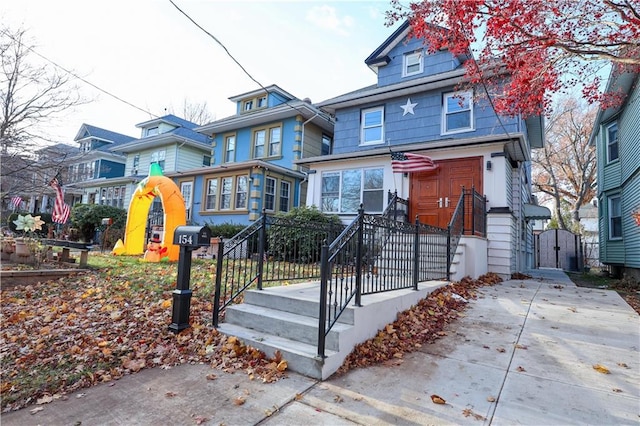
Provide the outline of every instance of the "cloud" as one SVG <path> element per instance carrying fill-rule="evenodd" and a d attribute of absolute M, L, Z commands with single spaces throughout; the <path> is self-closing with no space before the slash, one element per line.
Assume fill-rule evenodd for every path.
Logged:
<path fill-rule="evenodd" d="M 315 6 L 307 12 L 306 19 L 318 27 L 326 30 L 331 31 L 343 36 L 349 35 L 349 29 L 353 27 L 354 23 L 353 18 L 347 15 L 343 17 L 339 17 L 335 8 L 327 5 L 320 6 Z"/>

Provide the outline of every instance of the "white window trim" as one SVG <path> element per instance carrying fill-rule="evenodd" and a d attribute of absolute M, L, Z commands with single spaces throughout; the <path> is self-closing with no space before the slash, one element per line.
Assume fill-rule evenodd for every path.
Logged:
<path fill-rule="evenodd" d="M 622 226 L 622 198 L 620 194 L 616 194 L 608 197 L 608 209 L 607 213 L 608 231 L 608 240 L 612 241 L 623 240 L 623 235 L 617 236 L 612 236 L 612 231 L 613 227 L 612 224 L 612 220 L 614 216 L 612 216 L 612 201 L 615 199 L 619 200 L 621 213 L 620 216 L 615 216 L 616 217 L 620 217 L 621 223 Z M 621 231 L 622 233 L 622 228 Z"/>
<path fill-rule="evenodd" d="M 380 144 L 384 143 L 385 131 L 385 115 L 384 106 L 380 106 L 378 107 L 368 108 L 361 111 L 360 137 L 360 145 L 371 145 Z M 381 122 L 379 126 L 381 127 L 381 140 L 365 141 L 365 125 L 364 127 L 365 119 L 365 114 L 372 112 L 381 111 Z M 379 125 L 367 127 L 370 128 L 377 127 Z"/>
<path fill-rule="evenodd" d="M 617 130 L 617 135 L 616 142 L 618 149 L 618 157 L 614 159 L 610 159 L 610 146 L 611 144 L 609 138 L 609 129 L 615 126 L 618 127 L 618 124 L 616 120 L 605 127 L 605 132 L 606 150 L 606 154 L 607 164 L 612 162 L 619 161 L 620 154 L 619 150 L 620 146 L 619 141 L 619 127 Z"/>
<path fill-rule="evenodd" d="M 403 55 L 403 60 L 402 77 L 407 77 L 422 74 L 424 70 L 423 65 L 423 55 L 421 51 L 413 52 Z M 413 57 L 416 56 L 418 57 L 419 70 L 412 72 L 408 72 L 408 61 L 409 57 Z"/>
<path fill-rule="evenodd" d="M 328 211 L 322 210 L 322 189 L 320 192 L 320 208 L 323 212 L 332 214 L 347 215 L 356 214 L 357 211 L 342 211 L 343 187 L 343 176 L 345 172 L 356 170 L 360 171 L 361 175 L 360 180 L 360 204 L 364 203 L 364 193 L 366 192 L 383 191 L 383 202 L 379 211 L 373 211 L 374 214 L 383 212 L 385 207 L 384 202 L 384 181 L 381 189 L 369 189 L 365 191 L 364 186 L 364 175 L 367 170 L 382 170 L 383 175 L 384 177 L 384 168 L 380 167 L 364 167 L 360 168 L 348 169 L 329 171 L 323 172 L 320 177 L 320 187 L 322 188 L 322 179 L 326 176 L 339 176 L 338 201 L 338 211 Z"/>
<path fill-rule="evenodd" d="M 468 132 L 475 130 L 473 91 L 464 91 L 462 92 L 452 92 L 443 94 L 442 103 L 441 126 L 441 135 L 447 135 Z M 446 122 L 447 114 L 447 101 L 449 98 L 453 98 L 462 95 L 464 98 L 469 98 L 470 123 L 470 127 L 458 129 L 447 131 L 447 126 Z"/>

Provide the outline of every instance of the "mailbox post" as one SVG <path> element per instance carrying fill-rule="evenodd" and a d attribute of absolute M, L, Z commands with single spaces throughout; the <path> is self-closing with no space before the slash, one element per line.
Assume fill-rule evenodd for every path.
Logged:
<path fill-rule="evenodd" d="M 180 226 L 175 229 L 173 243 L 180 246 L 176 288 L 173 292 L 172 321 L 168 328 L 176 333 L 189 327 L 190 304 L 192 293 L 190 289 L 190 274 L 192 255 L 193 250 L 201 247 L 210 245 L 211 233 L 209 227 L 191 226 Z"/>

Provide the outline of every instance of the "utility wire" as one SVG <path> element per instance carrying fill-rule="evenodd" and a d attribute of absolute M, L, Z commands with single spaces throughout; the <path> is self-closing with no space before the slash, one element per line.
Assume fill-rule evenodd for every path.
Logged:
<path fill-rule="evenodd" d="M 153 117 L 158 117 L 158 115 L 150 112 L 104 89 L 89 81 L 70 70 L 66 68 L 36 51 L 32 46 L 26 46 L 28 50 L 32 52 L 36 55 L 72 76 L 94 88 L 103 93 L 113 98 L 149 115 Z M 19 42 L 10 34 L 6 34 L 16 42 Z"/>
<path fill-rule="evenodd" d="M 193 24 L 216 42 L 225 52 L 240 68 L 243 72 L 263 90 L 267 93 L 269 92 L 264 85 L 263 85 L 247 71 L 247 70 L 230 52 L 227 48 L 221 41 L 208 31 L 199 24 L 190 16 L 177 5 L 173 0 L 169 0 L 170 3 Z M 289 103 L 290 101 L 285 102 L 285 106 L 286 105 L 301 114 L 302 114 L 302 111 Z"/>

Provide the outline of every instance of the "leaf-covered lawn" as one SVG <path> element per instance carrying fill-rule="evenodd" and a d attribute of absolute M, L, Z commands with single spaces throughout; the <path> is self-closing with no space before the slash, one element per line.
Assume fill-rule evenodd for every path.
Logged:
<path fill-rule="evenodd" d="M 46 403 L 78 389 L 113 380 L 152 367 L 166 368 L 183 363 L 206 363 L 226 371 L 244 371 L 251 377 L 272 383 L 286 374 L 287 362 L 279 356 L 271 360 L 256 349 L 245 346 L 238 339 L 220 334 L 212 326 L 212 306 L 215 271 L 214 262 L 193 260 L 191 276 L 191 327 L 176 335 L 167 329 L 171 322 L 172 292 L 175 287 L 177 263 L 141 263 L 138 257 L 119 257 L 91 253 L 88 264 L 94 268 L 84 275 L 3 290 L 1 302 L 0 362 L 2 377 L 1 391 L 3 411 L 15 410 L 31 404 Z M 501 281 L 497 275 L 489 274 L 477 280 L 463 280 L 440 289 L 411 309 L 400 314 L 397 321 L 380 331 L 376 337 L 357 346 L 339 371 L 402 358 L 404 353 L 416 350 L 421 344 L 443 336 L 445 324 L 455 320 L 466 306 L 466 301 L 475 297 L 475 289 Z"/>
<path fill-rule="evenodd" d="M 243 346 L 238 340 L 219 334 L 211 325 L 213 291 L 215 276 L 213 262 L 193 261 L 192 270 L 191 328 L 176 335 L 167 328 L 171 322 L 172 292 L 175 287 L 177 263 L 143 263 L 138 258 L 91 254 L 89 264 L 95 269 L 83 275 L 48 282 L 2 290 L 1 306 L 0 361 L 2 376 L 2 411 L 13 410 L 102 382 L 108 382 L 145 368 L 169 366 L 190 362 L 205 362 L 226 370 L 243 370 L 266 381 L 272 381 L 282 376 L 285 365 L 280 359 L 268 360 L 257 350 Z"/>

